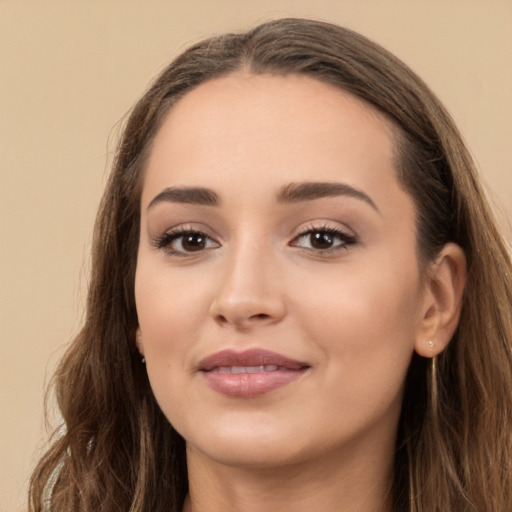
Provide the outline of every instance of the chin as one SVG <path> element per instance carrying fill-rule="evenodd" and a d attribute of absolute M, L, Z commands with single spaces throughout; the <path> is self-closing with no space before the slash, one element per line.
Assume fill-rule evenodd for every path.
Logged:
<path fill-rule="evenodd" d="M 275 442 L 263 442 L 249 441 L 242 442 L 237 440 L 224 443 L 210 444 L 204 449 L 200 446 L 195 446 L 187 442 L 187 452 L 189 456 L 194 452 L 198 451 L 204 457 L 215 462 L 220 465 L 243 469 L 264 470 L 268 470 L 285 466 L 299 463 L 305 459 L 300 448 L 288 449 L 282 446 L 276 446 Z"/>
<path fill-rule="evenodd" d="M 247 429 L 231 427 L 218 429 L 213 427 L 207 431 L 203 431 L 194 436 L 191 432 L 185 433 L 185 438 L 187 445 L 187 453 L 198 452 L 203 456 L 215 461 L 220 464 L 235 467 L 251 469 L 267 469 L 300 462 L 308 451 L 308 443 L 300 441 L 299 437 L 295 435 L 291 436 L 289 430 L 282 429 L 274 430 L 269 426 L 257 428 L 253 425 Z"/>

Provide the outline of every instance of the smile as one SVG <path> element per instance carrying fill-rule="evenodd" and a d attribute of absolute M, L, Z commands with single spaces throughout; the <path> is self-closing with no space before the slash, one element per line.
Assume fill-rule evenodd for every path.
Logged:
<path fill-rule="evenodd" d="M 212 372 L 227 373 L 235 374 L 252 373 L 271 372 L 276 371 L 280 369 L 280 367 L 276 365 L 261 365 L 259 366 L 230 366 L 215 368 L 211 370 Z"/>
<path fill-rule="evenodd" d="M 206 358 L 199 364 L 199 369 L 208 385 L 212 390 L 229 397 L 238 398 L 251 398 L 271 392 L 292 382 L 303 376 L 310 367 L 306 364 L 266 350 L 253 349 L 241 353 L 230 350 L 221 351 Z"/>

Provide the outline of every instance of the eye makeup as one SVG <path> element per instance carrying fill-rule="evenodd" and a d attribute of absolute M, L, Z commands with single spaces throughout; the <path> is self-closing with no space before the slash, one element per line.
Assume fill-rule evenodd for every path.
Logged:
<path fill-rule="evenodd" d="M 287 246 L 326 256 L 348 250 L 352 246 L 357 243 L 356 236 L 348 233 L 340 228 L 326 224 L 314 225 L 310 224 L 291 240 Z M 164 250 L 167 255 L 172 256 L 184 257 L 197 255 L 202 252 L 221 247 L 222 244 L 201 230 L 189 225 L 184 225 L 171 229 L 152 239 L 152 244 L 156 249 Z"/>
<path fill-rule="evenodd" d="M 304 230 L 290 242 L 290 246 L 306 249 L 310 251 L 326 254 L 338 252 L 341 250 L 346 250 L 357 242 L 355 235 L 348 234 L 340 228 L 326 225 L 320 226 L 312 226 L 308 227 Z"/>
<path fill-rule="evenodd" d="M 215 248 L 220 247 L 220 243 L 215 240 L 202 231 L 191 227 L 184 226 L 180 226 L 158 236 L 152 240 L 152 245 L 156 248 L 165 251 L 167 255 L 176 256 L 182 256 L 193 255 L 203 251 Z"/>

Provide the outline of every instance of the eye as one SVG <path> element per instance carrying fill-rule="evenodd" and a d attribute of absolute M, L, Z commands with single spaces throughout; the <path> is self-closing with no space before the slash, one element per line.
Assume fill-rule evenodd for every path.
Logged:
<path fill-rule="evenodd" d="M 159 249 L 165 249 L 169 254 L 184 255 L 200 252 L 209 249 L 220 247 L 220 244 L 201 231 L 185 229 L 182 229 L 165 233 L 154 241 L 154 245 Z"/>
<path fill-rule="evenodd" d="M 328 252 L 345 249 L 356 242 L 355 236 L 346 233 L 338 229 L 330 227 L 324 228 L 311 228 L 296 237 L 290 244 L 294 247 L 299 247 L 318 252 Z"/>

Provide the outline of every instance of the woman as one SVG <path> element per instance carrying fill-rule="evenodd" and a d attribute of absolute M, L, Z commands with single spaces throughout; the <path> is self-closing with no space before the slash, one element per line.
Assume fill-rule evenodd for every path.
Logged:
<path fill-rule="evenodd" d="M 56 373 L 56 390 L 66 427 L 35 470 L 31 488 L 31 510 L 124 511 L 318 510 L 327 511 L 509 511 L 512 504 L 511 465 L 512 305 L 511 260 L 479 185 L 474 165 L 450 117 L 421 80 L 388 52 L 347 29 L 308 20 L 285 19 L 266 23 L 245 34 L 230 34 L 204 41 L 187 50 L 162 73 L 134 109 L 128 120 L 97 220 L 86 322 Z"/>

